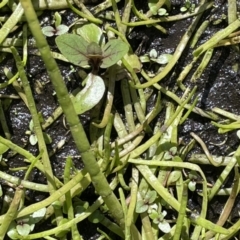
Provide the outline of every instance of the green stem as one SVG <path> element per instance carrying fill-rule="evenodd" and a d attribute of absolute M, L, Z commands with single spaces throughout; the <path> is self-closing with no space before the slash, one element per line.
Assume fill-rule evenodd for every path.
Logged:
<path fill-rule="evenodd" d="M 96 18 L 91 16 L 90 14 L 90 16 L 80 11 L 74 7 L 73 6 L 70 2 L 69 0 L 66 0 L 68 4 L 68 6 L 70 9 L 81 17 L 87 19 L 87 20 L 96 24 L 101 24 L 103 23 L 102 20 Z"/>
<path fill-rule="evenodd" d="M 132 0 L 125 0 L 124 11 L 122 15 L 122 21 L 125 22 L 129 22 L 131 11 Z M 126 34 L 127 28 L 127 26 L 122 24 L 121 25 L 120 31 L 122 34 Z"/>
<path fill-rule="evenodd" d="M 5 236 L 10 224 L 15 218 L 17 214 L 18 207 L 22 197 L 23 193 L 24 193 L 22 188 L 20 187 L 19 186 L 16 190 L 14 197 L 11 203 L 7 212 L 4 216 L 1 227 L 0 228 L 0 239 L 3 240 L 5 239 Z"/>
<path fill-rule="evenodd" d="M 129 85 L 126 79 L 122 79 L 124 80 L 121 80 L 121 92 L 122 92 L 124 108 L 126 120 L 128 125 L 128 130 L 130 133 L 134 131 L 135 129 L 135 125 L 133 113 L 133 110 L 130 97 L 129 89 Z"/>
<path fill-rule="evenodd" d="M 171 60 L 160 73 L 153 78 L 148 82 L 143 84 L 137 84 L 136 83 L 135 88 L 144 88 L 149 87 L 156 83 L 157 83 L 161 80 L 170 72 L 177 62 L 182 55 L 182 53 L 186 46 L 188 42 L 200 19 L 201 19 L 202 13 L 200 13 L 193 21 L 191 25 L 190 25 L 185 33 L 182 38 L 175 51 Z"/>
<path fill-rule="evenodd" d="M 105 1 L 101 3 L 96 6 L 95 6 L 92 8 L 91 9 L 92 14 L 95 15 L 102 11 L 103 11 L 112 6 L 111 1 L 109 0 L 105 0 Z M 116 3 L 120 2 L 122 0 L 115 0 Z"/>
<path fill-rule="evenodd" d="M 3 25 L 0 30 L 0 46 L 2 42 L 3 42 L 10 32 L 15 26 L 18 22 L 22 16 L 23 14 L 23 9 L 20 3 L 17 6 L 17 7 L 10 17 L 8 19 Z"/>
<path fill-rule="evenodd" d="M 194 48 L 198 41 L 201 36 L 208 26 L 210 22 L 209 20 L 205 20 L 200 26 L 194 35 L 192 40 L 191 41 L 190 48 Z"/>
<path fill-rule="evenodd" d="M 197 48 L 193 53 L 193 54 L 195 57 L 202 54 L 202 53 L 206 51 L 210 48 L 214 47 L 219 41 L 227 37 L 233 32 L 240 27 L 240 20 L 238 19 L 233 22 L 227 27 L 221 30 L 215 34 L 206 42 Z"/>
<path fill-rule="evenodd" d="M 81 155 L 86 169 L 90 175 L 94 186 L 98 194 L 103 197 L 103 199 L 109 209 L 111 213 L 118 223 L 124 230 L 124 216 L 122 210 L 121 205 L 115 195 L 112 191 L 104 175 L 101 171 L 96 161 L 94 153 L 90 148 L 90 145 L 81 123 L 80 122 L 68 93 L 68 91 L 65 84 L 55 60 L 51 57 L 50 50 L 45 37 L 42 33 L 37 17 L 30 0 L 21 0 L 22 5 L 24 9 L 24 12 L 33 35 L 34 35 L 35 39 L 43 60 L 45 64 L 52 83 L 57 95 L 60 104 L 66 117 L 66 119 L 69 124 L 72 135 L 76 145 Z"/>
<path fill-rule="evenodd" d="M 7 139 L 10 139 L 11 137 L 11 136 L 7 123 L 4 111 L 2 106 L 2 102 L 0 99 L 0 118 L 1 126 L 5 136 L 6 136 Z"/>
<path fill-rule="evenodd" d="M 107 103 L 105 108 L 104 115 L 102 121 L 98 124 L 93 122 L 92 124 L 96 127 L 100 128 L 104 128 L 107 124 L 108 123 L 112 108 L 114 96 L 115 84 L 115 76 L 114 72 L 116 71 L 115 68 L 116 67 L 111 67 L 109 70 L 108 90 L 107 95 Z"/>
<path fill-rule="evenodd" d="M 65 193 L 66 204 L 67 208 L 68 219 L 70 220 L 74 219 L 74 211 L 72 203 L 71 191 L 69 189 L 69 191 Z M 66 160 L 66 162 L 64 172 L 64 184 L 68 183 L 70 180 L 70 173 L 72 165 L 72 160 L 69 156 Z M 71 227 L 72 239 L 75 240 L 82 240 L 82 238 L 79 233 L 76 224 L 73 224 Z"/>
<path fill-rule="evenodd" d="M 28 80 L 25 74 L 24 68 L 20 58 L 15 48 L 13 46 L 11 49 L 16 62 L 20 77 L 22 81 L 28 103 L 29 108 L 33 121 L 34 127 L 34 131 L 36 135 L 38 140 L 39 150 L 43 150 L 43 156 L 42 161 L 43 159 L 43 165 L 45 170 L 45 174 L 47 179 L 50 192 L 50 193 L 54 192 L 56 188 L 56 184 L 55 184 L 52 170 L 49 157 L 47 151 L 48 153 L 46 146 L 41 128 L 37 110 L 35 104 L 34 100 Z"/>
<path fill-rule="evenodd" d="M 169 97 L 174 101 L 180 105 L 181 105 L 181 99 L 176 95 L 172 92 L 164 88 L 160 85 L 156 83 L 155 85 L 154 83 L 154 87 L 159 90 L 164 94 Z M 194 107 L 194 109 L 192 111 L 197 114 L 198 114 L 203 117 L 207 117 L 206 118 L 218 120 L 219 116 L 211 112 L 204 111 L 201 109 L 197 107 Z M 152 81 L 142 69 L 142 74 L 147 81 Z M 192 105 L 188 104 L 185 104 L 183 108 L 190 109 Z"/>
<path fill-rule="evenodd" d="M 25 188 L 31 189 L 35 191 L 45 192 L 49 192 L 49 187 L 47 185 L 41 184 L 36 183 L 23 180 L 20 179 L 20 178 L 13 176 L 10 175 L 1 171 L 0 172 L 0 178 L 1 178 L 8 182 L 16 185 L 20 185 L 20 184 Z"/>
<path fill-rule="evenodd" d="M 0 8 L 4 7 L 8 2 L 8 0 L 3 0 L 0 4 Z"/>
<path fill-rule="evenodd" d="M 132 0 L 132 10 L 133 12 L 138 18 L 146 20 L 149 20 L 149 18 L 145 15 L 139 12 L 135 6 L 134 1 L 135 0 Z M 153 23 L 153 26 L 163 33 L 166 34 L 167 34 L 167 30 L 161 26 L 155 23 Z"/>
<path fill-rule="evenodd" d="M 176 227 L 174 235 L 173 240 L 177 240 L 181 239 L 181 235 L 182 231 L 186 231 L 183 228 L 184 220 L 186 212 L 188 196 L 188 188 L 187 186 L 188 182 L 184 182 L 183 189 L 183 191 L 181 201 L 179 212 L 176 224 Z"/>

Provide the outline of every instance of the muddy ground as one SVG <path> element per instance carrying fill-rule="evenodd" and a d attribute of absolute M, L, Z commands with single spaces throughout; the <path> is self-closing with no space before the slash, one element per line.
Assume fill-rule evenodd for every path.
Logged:
<path fill-rule="evenodd" d="M 205 110 L 210 110 L 215 106 L 238 115 L 240 114 L 240 106 L 239 101 L 240 91 L 240 72 L 235 72 L 232 70 L 233 64 L 239 62 L 239 53 L 230 47 L 218 47 L 214 52 L 212 60 L 197 83 L 200 99 L 197 106 Z M 133 49 L 136 51 L 144 38 L 145 41 L 139 55 L 147 53 L 154 47 L 159 53 L 166 52 L 173 53 L 182 36 L 193 19 L 191 18 L 183 20 L 164 24 L 162 25 L 169 31 L 168 35 L 164 35 L 152 27 L 136 27 L 128 37 Z M 211 120 L 202 117 L 196 114 L 191 114 L 187 121 L 179 128 L 179 136 L 184 142 L 188 143 L 190 139 L 190 132 L 194 132 L 200 136 L 206 144 L 212 154 L 225 156 L 232 151 L 236 150 L 239 144 L 239 140 L 235 132 L 224 134 L 218 134 L 217 129 L 211 124 Z M 41 58 L 33 55 L 29 55 L 26 71 L 31 84 L 38 110 L 42 112 L 44 118 L 49 117 L 58 105 Z M 47 147 L 54 149 L 57 145 L 59 141 L 66 138 L 66 143 L 51 158 L 54 173 L 57 177 L 62 178 L 65 164 L 65 158 L 69 155 L 74 156 L 74 160 L 75 166 L 80 170 L 83 166 L 81 160 L 68 130 L 64 125 L 63 115 L 45 131 L 52 137 L 52 144 Z M 12 135 L 12 142 L 24 147 L 34 154 L 37 154 L 37 148 L 29 144 L 28 137 L 25 133 L 29 128 L 29 123 L 31 116 L 25 104 L 20 100 L 13 100 L 5 112 L 10 130 Z M 192 58 L 192 50 L 187 48 L 184 52 L 173 71 L 160 83 L 164 86 L 173 89 L 176 77 L 181 70 Z M 24 171 L 11 171 L 10 169 L 24 166 L 25 164 L 22 157 L 18 155 L 11 156 L 11 152 L 3 157 L 7 158 L 6 166 L 0 166 L 1 169 L 13 175 L 20 177 L 24 177 Z M 69 64 L 58 61 L 60 68 L 70 92 L 80 85 L 79 78 L 76 73 L 69 74 L 70 69 Z M 213 221 L 217 219 L 227 198 L 225 197 L 220 197 L 213 199 L 210 204 L 208 215 L 208 219 Z M 100 235 L 96 232 L 97 225 L 92 224 L 87 219 L 79 225 L 80 232 L 86 240 L 95 239 Z M 202 21 L 214 15 L 216 19 L 227 12 L 227 5 L 226 1 L 217 1 L 219 7 L 214 10 L 206 12 L 202 18 Z M 220 29 L 227 26 L 226 20 L 216 25 L 211 24 L 203 35 L 198 44 L 202 43 Z M 3 73 L 4 67 L 8 68 L 13 72 L 17 71 L 10 54 L 0 65 L 1 82 L 7 81 Z M 217 168 L 202 167 L 207 177 L 209 182 L 213 182 L 217 179 L 223 168 Z M 190 194 L 189 206 L 193 209 L 201 209 L 201 201 L 196 192 Z M 41 200 L 45 197 L 42 193 L 28 191 L 27 195 L 29 199 L 29 203 L 33 203 Z M 41 183 L 45 183 L 45 178 L 35 169 L 30 180 Z M 62 14 L 63 21 L 66 25 L 70 25 L 74 16 L 69 10 Z M 39 18 L 44 25 L 48 25 L 48 21 L 52 21 L 53 12 L 46 12 Z M 90 186 L 83 194 L 82 199 L 92 199 L 92 202 L 96 197 L 93 190 Z M 234 222 L 238 216 L 240 205 L 239 197 L 235 204 L 232 220 Z M 180 13 L 181 1 L 174 1 L 174 6 L 170 15 Z M 85 129 L 89 128 L 91 119 L 87 116 L 80 116 Z M 16 94 L 15 90 L 11 86 L 1 90 L 1 94 Z M 146 1 L 136 1 L 136 8 L 146 10 L 147 6 Z M 201 149 L 197 144 L 192 152 L 197 153 L 202 153 Z M 116 97 L 115 102 L 121 103 L 120 94 L 116 93 Z M 54 48 L 54 37 L 48 39 L 50 45 Z M 122 106 L 115 104 L 116 110 L 122 111 Z M 159 119 L 164 119 L 164 111 L 159 115 Z M 189 85 L 190 74 L 184 84 Z M 119 83 L 117 83 L 116 91 L 119 91 L 120 87 Z M 231 176 L 225 186 L 231 184 Z M 3 184 L 4 192 L 9 187 Z M 41 84 L 40 91 L 37 85 L 40 82 Z M 149 110 L 152 106 L 152 102 L 149 102 Z M 165 97 L 166 101 L 173 101 Z M 224 141 L 224 144 L 218 145 Z"/>

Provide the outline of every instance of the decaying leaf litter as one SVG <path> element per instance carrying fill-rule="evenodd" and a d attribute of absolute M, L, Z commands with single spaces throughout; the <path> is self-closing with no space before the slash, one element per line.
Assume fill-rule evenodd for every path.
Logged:
<path fill-rule="evenodd" d="M 51 22 L 45 25 L 64 24 L 68 22 L 69 32 L 75 34 L 72 28 L 79 23 L 78 30 L 87 25 L 85 20 L 72 25 L 77 19 L 76 15 L 69 21 L 66 16 L 75 11 L 79 19 L 86 18 L 92 23 L 101 27 L 108 42 L 112 38 L 118 38 L 123 42 L 130 43 L 128 52 L 119 63 L 109 67 L 106 71 L 99 68 L 95 79 L 103 78 L 104 94 L 93 109 L 79 116 L 83 125 L 79 125 L 76 109 L 72 104 L 74 95 L 82 91 L 87 84 L 84 80 L 91 72 L 92 68 L 84 68 L 63 62 L 67 60 L 64 55 L 60 55 L 55 43 L 55 36 L 47 39 L 64 79 L 64 83 L 60 81 L 61 77 L 56 70 L 58 66 L 49 58 L 50 52 L 44 52 L 47 47 L 41 29 L 44 25 L 44 17 L 39 16 L 42 26 L 33 25 L 33 12 L 24 15 L 29 20 L 30 28 L 42 55 L 43 63 L 40 59 L 34 40 L 28 47 L 27 40 L 30 32 L 20 19 L 23 10 L 16 4 L 11 6 L 15 22 L 3 18 L 2 35 L 2 79 L 1 120 L 3 137 L 1 137 L 3 159 L 1 173 L 3 194 L 2 199 L 12 190 L 13 200 L 10 206 L 6 204 L 2 207 L 1 226 L 1 235 L 16 239 L 28 239 L 51 236 L 55 238 L 90 239 L 92 234 L 87 235 L 81 227 L 92 222 L 110 224 L 102 228 L 96 238 L 153 239 L 197 239 L 206 238 L 233 239 L 238 233 L 238 126 L 239 112 L 238 101 L 238 38 L 239 20 L 237 19 L 238 3 L 233 1 L 228 3 L 198 2 L 173 3 L 157 1 L 142 2 L 122 1 L 117 5 L 114 0 L 101 5 L 89 5 L 87 9 L 82 3 L 77 3 L 78 10 L 71 5 L 58 4 L 60 8 L 71 8 L 65 12 L 58 10 L 60 21 L 53 3 L 50 7 L 52 11 L 50 15 Z M 27 133 L 31 119 L 35 123 L 33 132 L 37 137 L 37 147 L 31 147 Z M 42 220 L 50 217 L 55 221 L 44 230 Z M 52 139 L 52 143 L 47 145 L 42 132 L 47 132 Z M 10 34 L 3 24 L 10 24 L 12 29 L 17 23 L 18 28 Z M 42 221 L 38 222 L 32 214 L 38 210 Z M 56 108 L 54 122 L 50 125 L 50 116 Z M 23 8 L 29 7 L 29 1 L 22 1 Z M 107 11 L 97 11 L 108 3 Z M 105 21 L 109 23 L 116 22 L 113 26 L 105 25 Z M 126 3 L 125 12 L 121 7 Z M 14 175 L 24 180 L 20 182 Z M 14 100 L 20 96 L 22 100 Z M 116 190 L 111 192 L 110 187 Z"/>

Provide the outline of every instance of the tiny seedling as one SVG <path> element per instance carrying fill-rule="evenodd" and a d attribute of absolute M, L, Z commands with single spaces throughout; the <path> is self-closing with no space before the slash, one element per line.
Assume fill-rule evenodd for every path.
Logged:
<path fill-rule="evenodd" d="M 113 39 L 109 40 L 107 44 L 102 47 L 96 42 L 90 42 L 86 41 L 83 37 L 75 34 L 64 34 L 56 38 L 56 43 L 59 49 L 64 56 L 72 63 L 79 66 L 84 67 L 89 64 L 92 68 L 92 73 L 97 74 L 99 67 L 104 68 L 108 68 L 113 65 L 117 63 L 128 51 L 128 45 L 124 42 L 118 39 Z"/>
<path fill-rule="evenodd" d="M 196 5 L 191 2 L 190 0 L 186 0 L 183 7 L 180 8 L 181 13 L 182 12 L 186 12 L 189 11 L 190 13 L 194 13 Z"/>
<path fill-rule="evenodd" d="M 167 213 L 165 210 L 161 212 L 158 210 L 161 210 L 161 208 L 157 208 L 156 210 L 152 210 L 152 211 L 149 215 L 149 216 L 153 221 L 153 223 L 157 224 L 159 229 L 163 232 L 165 233 L 169 233 L 171 231 L 171 227 L 169 223 L 165 220 L 165 215 L 166 217 Z"/>
<path fill-rule="evenodd" d="M 56 37 L 56 43 L 61 53 L 72 63 L 79 66 L 84 67 L 89 67 L 89 64 L 92 68 L 92 71 L 86 78 L 83 82 L 85 83 L 85 87 L 76 96 L 72 96 L 72 100 L 75 110 L 77 114 L 81 114 L 89 110 L 95 106 L 100 101 L 104 94 L 105 90 L 105 85 L 103 79 L 97 75 L 99 68 L 109 68 L 115 64 L 127 53 L 129 48 L 127 44 L 121 40 L 117 39 L 111 39 L 105 45 L 105 39 L 101 29 L 93 24 L 87 24 L 75 30 L 76 34 L 77 33 L 81 35 L 73 34 L 66 34 Z"/>
<path fill-rule="evenodd" d="M 153 15 L 166 16 L 168 16 L 167 10 L 165 8 L 161 8 L 159 5 L 159 0 L 148 0 L 148 5 L 149 9 Z M 170 6 L 171 4 L 169 0 L 166 0 L 164 4 L 168 9 L 169 10 L 170 10 Z"/>
<path fill-rule="evenodd" d="M 51 26 L 47 26 L 42 28 L 42 31 L 45 36 L 50 37 L 54 36 L 61 35 L 68 32 L 69 28 L 68 26 L 61 24 L 62 19 L 60 14 L 57 11 L 54 15 L 55 23 L 55 28 Z"/>
<path fill-rule="evenodd" d="M 155 49 L 151 49 L 151 51 L 147 54 L 143 56 L 140 57 L 140 61 L 143 63 L 150 62 L 154 62 L 162 65 L 166 64 L 172 59 L 172 55 L 170 54 L 165 53 L 158 55 L 157 51 Z"/>
<path fill-rule="evenodd" d="M 164 8 L 159 8 L 158 11 L 158 15 L 161 16 L 168 16 L 169 15 L 166 9 Z"/>
<path fill-rule="evenodd" d="M 157 196 L 157 195 L 156 191 L 154 191 L 148 190 L 148 191 L 145 196 L 142 197 L 139 193 L 138 198 L 138 200 L 136 206 L 136 211 L 137 213 L 141 213 L 145 212 L 153 205 L 155 200 L 156 200 Z"/>
<path fill-rule="evenodd" d="M 188 177 L 190 180 L 188 184 L 188 189 L 193 192 L 196 190 L 196 182 L 198 178 L 198 175 L 196 171 L 190 171 L 190 174 L 189 172 Z"/>
<path fill-rule="evenodd" d="M 175 147 L 171 147 L 164 155 L 164 159 L 166 160 L 170 160 L 174 158 L 175 155 L 176 157 L 177 151 L 177 147 L 173 146 Z"/>
<path fill-rule="evenodd" d="M 28 216 L 26 216 L 22 218 L 17 219 L 16 222 L 12 222 L 7 233 L 8 237 L 11 239 L 19 239 L 19 235 L 23 237 L 29 235 L 29 233 L 33 231 L 36 223 L 37 223 L 44 217 L 46 212 L 46 208 L 43 208 L 39 210 Z"/>
<path fill-rule="evenodd" d="M 26 131 L 25 134 L 29 135 L 29 141 L 31 145 L 35 145 L 38 141 L 37 137 L 34 131 L 34 129 L 33 120 L 31 120 L 29 124 L 29 130 Z M 46 144 L 51 144 L 52 140 L 49 134 L 48 134 L 44 132 L 43 131 L 43 136 Z"/>
<path fill-rule="evenodd" d="M 55 28 L 51 26 L 46 26 L 42 28 L 42 31 L 45 36 L 50 37 L 54 36 L 61 35 L 68 32 L 69 28 L 65 25 L 60 25 Z"/>

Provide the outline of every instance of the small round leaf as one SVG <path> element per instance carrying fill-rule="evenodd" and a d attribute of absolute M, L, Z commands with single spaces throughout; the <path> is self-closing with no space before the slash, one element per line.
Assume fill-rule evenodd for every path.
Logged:
<path fill-rule="evenodd" d="M 167 14 L 167 10 L 165 8 L 162 8 L 158 9 L 158 15 L 161 16 L 165 16 Z"/>
<path fill-rule="evenodd" d="M 31 134 L 29 138 L 29 141 L 31 145 L 35 145 L 38 141 L 38 140 L 35 134 Z"/>
<path fill-rule="evenodd" d="M 96 224 L 104 220 L 104 216 L 100 211 L 96 210 L 93 214 L 91 214 L 88 218 L 89 221 Z"/>
<path fill-rule="evenodd" d="M 155 49 L 151 49 L 151 51 L 149 53 L 149 57 L 152 58 L 157 58 L 158 53 L 157 52 Z"/>
<path fill-rule="evenodd" d="M 196 189 L 196 182 L 195 181 L 191 181 L 188 183 L 188 187 L 190 191 L 194 192 Z"/>
<path fill-rule="evenodd" d="M 17 224 L 16 228 L 18 233 L 20 234 L 18 235 L 24 236 L 28 236 L 31 231 L 31 226 L 29 224 L 25 223 L 21 224 Z"/>
<path fill-rule="evenodd" d="M 139 200 L 136 205 L 136 212 L 138 213 L 142 213 L 147 211 L 148 207 L 148 205 L 144 203 L 144 201 L 143 200 Z"/>
<path fill-rule="evenodd" d="M 169 176 L 168 178 L 167 185 L 168 186 L 172 183 L 176 182 L 180 177 L 181 176 L 181 172 L 179 171 L 172 171 Z"/>
<path fill-rule="evenodd" d="M 14 221 L 12 221 L 8 229 L 7 234 L 10 239 L 19 239 L 20 237 L 16 229 L 16 222 Z"/>
<path fill-rule="evenodd" d="M 32 214 L 32 218 L 34 219 L 34 223 L 36 223 L 40 221 L 45 215 L 46 213 L 46 208 L 41 208 L 43 209 L 40 209 Z"/>
<path fill-rule="evenodd" d="M 19 239 L 20 236 L 19 235 L 16 229 L 17 228 L 13 228 L 9 230 L 8 230 L 7 234 L 10 239 Z"/>
<path fill-rule="evenodd" d="M 83 90 L 79 92 L 76 96 L 72 98 L 72 100 L 75 110 L 77 114 L 81 114 L 91 109 L 100 101 L 104 94 L 105 90 L 105 86 L 102 78 L 98 76 L 91 74 L 89 74 L 86 83 L 86 85 Z"/>
<path fill-rule="evenodd" d="M 61 25 L 57 26 L 55 35 L 61 35 L 68 32 L 69 28 L 68 26 L 64 25 Z"/>
<path fill-rule="evenodd" d="M 45 26 L 47 27 L 43 27 L 42 30 L 43 34 L 48 37 L 51 37 L 55 35 L 55 31 L 57 31 L 51 26 Z"/>
<path fill-rule="evenodd" d="M 157 197 L 157 195 L 156 191 L 148 191 L 145 198 L 148 202 L 150 204 L 154 202 Z"/>
<path fill-rule="evenodd" d="M 153 0 L 155 1 L 152 0 L 150 2 L 149 0 L 148 6 L 153 15 L 157 15 L 158 11 L 158 8 L 156 6 L 157 1 Z"/>
<path fill-rule="evenodd" d="M 51 205 L 56 209 L 61 209 L 62 207 L 62 203 L 59 201 L 54 201 Z"/>
<path fill-rule="evenodd" d="M 157 63 L 162 64 L 166 64 L 171 60 L 172 56 L 171 54 L 161 54 L 156 60 Z"/>
<path fill-rule="evenodd" d="M 171 231 L 171 227 L 169 223 L 165 221 L 163 221 L 159 223 L 158 226 L 161 231 L 165 233 L 169 233 Z"/>
<path fill-rule="evenodd" d="M 105 44 L 105 39 L 102 30 L 96 25 L 92 23 L 90 23 L 82 26 L 76 30 L 77 34 L 81 36 L 89 43 L 94 42 L 102 46 Z"/>
<path fill-rule="evenodd" d="M 181 7 L 180 10 L 182 12 L 186 12 L 188 9 L 185 7 Z"/>

